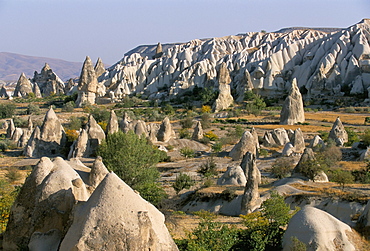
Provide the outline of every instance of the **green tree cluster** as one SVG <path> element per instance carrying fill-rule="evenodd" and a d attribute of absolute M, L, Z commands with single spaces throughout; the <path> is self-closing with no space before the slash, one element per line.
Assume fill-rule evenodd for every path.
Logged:
<path fill-rule="evenodd" d="M 0 119 L 6 118 L 10 118 L 14 115 L 16 107 L 15 104 L 11 103 L 6 103 L 8 104 L 0 104 Z"/>

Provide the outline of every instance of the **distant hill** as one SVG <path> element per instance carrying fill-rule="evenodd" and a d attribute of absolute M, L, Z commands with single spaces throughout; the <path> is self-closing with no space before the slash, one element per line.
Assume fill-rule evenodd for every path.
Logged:
<path fill-rule="evenodd" d="M 71 78 L 79 77 L 82 66 L 82 62 L 70 62 L 58 59 L 39 57 L 29 56 L 12 53 L 4 52 L 0 52 L 0 80 L 9 81 L 17 81 L 21 73 L 24 72 L 28 78 L 32 78 L 34 74 L 34 70 L 40 72 L 45 63 L 48 63 L 53 71 L 64 81 L 66 81 Z"/>

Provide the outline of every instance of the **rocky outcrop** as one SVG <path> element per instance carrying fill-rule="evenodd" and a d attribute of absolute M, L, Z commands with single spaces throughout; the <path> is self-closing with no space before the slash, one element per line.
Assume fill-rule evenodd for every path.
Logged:
<path fill-rule="evenodd" d="M 77 107 L 81 107 L 83 103 L 95 104 L 96 100 L 96 96 L 98 85 L 97 77 L 96 76 L 90 57 L 87 56 L 84 62 L 79 80 L 78 85 L 78 96 L 76 101 L 76 105 Z"/>
<path fill-rule="evenodd" d="M 60 250 L 127 250 L 178 250 L 169 233 L 164 223 L 164 216 L 153 206 L 144 200 L 113 173 L 109 173 L 103 180 L 95 190 L 87 202 L 77 209 L 73 218 L 73 222 L 61 244 Z"/>
<path fill-rule="evenodd" d="M 13 97 L 18 97 L 27 98 L 30 93 L 33 93 L 33 86 L 29 79 L 28 80 L 24 73 L 22 73 L 19 78 L 16 85 L 14 92 Z"/>
<path fill-rule="evenodd" d="M 232 104 L 234 100 L 231 94 L 230 84 L 231 82 L 230 74 L 225 63 L 221 63 L 218 75 L 218 85 L 219 93 L 218 97 L 213 105 L 213 111 L 216 112 L 226 109 Z"/>
<path fill-rule="evenodd" d="M 40 128 L 36 127 L 29 140 L 24 150 L 24 154 L 29 157 L 34 157 L 38 158 L 44 156 L 57 156 L 61 154 L 65 145 L 66 141 L 66 137 L 64 129 L 61 123 L 51 107 L 46 114 L 43 123 Z"/>
<path fill-rule="evenodd" d="M 287 125 L 293 125 L 297 123 L 303 123 L 305 120 L 302 95 L 299 90 L 296 79 L 293 79 L 291 88 L 288 97 L 286 98 L 281 111 L 280 116 L 280 124 Z"/>
<path fill-rule="evenodd" d="M 165 117 L 165 118 L 162 122 L 158 131 L 157 136 L 157 140 L 160 141 L 166 142 L 170 140 L 170 139 L 175 137 L 175 133 L 172 128 L 170 121 L 168 117 Z"/>
<path fill-rule="evenodd" d="M 53 71 L 47 63 L 46 62 L 40 73 L 36 71 L 35 71 L 32 81 L 36 87 L 37 84 L 39 90 L 44 97 L 49 96 L 53 94 L 59 95 L 65 93 L 65 87 L 64 83 Z M 36 96 L 36 91 L 35 94 Z"/>
<path fill-rule="evenodd" d="M 203 139 L 203 131 L 202 126 L 200 121 L 197 122 L 192 135 L 192 139 L 198 141 Z"/>
<path fill-rule="evenodd" d="M 305 149 L 299 161 L 293 171 L 295 173 L 300 173 L 302 165 L 308 162 L 312 162 L 316 160 L 313 150 L 310 148 L 305 148 Z"/>
<path fill-rule="evenodd" d="M 277 128 L 272 131 L 271 132 L 272 137 L 276 145 L 277 144 L 279 146 L 283 146 L 291 140 L 289 138 L 287 132 L 284 128 Z"/>
<path fill-rule="evenodd" d="M 131 118 L 130 118 L 126 112 L 123 115 L 123 119 L 121 120 L 119 125 L 121 130 L 125 133 L 126 133 L 130 130 L 133 130 L 134 129 Z"/>
<path fill-rule="evenodd" d="M 76 141 L 72 144 L 70 152 L 67 158 L 86 157 L 90 157 L 94 155 L 98 147 L 102 141 L 105 137 L 105 134 L 102 128 L 98 124 L 91 114 L 85 128 L 86 129 L 82 129 L 79 136 Z"/>
<path fill-rule="evenodd" d="M 245 131 L 242 136 L 240 140 L 233 148 L 230 152 L 229 155 L 232 159 L 233 160 L 241 160 L 246 152 L 250 152 L 256 155 L 257 147 L 256 145 L 254 136 L 248 131 Z"/>
<path fill-rule="evenodd" d="M 291 142 L 294 147 L 294 152 L 299 153 L 303 153 L 303 152 L 305 148 L 305 142 L 303 134 L 300 128 L 297 128 L 294 132 L 294 134 Z"/>
<path fill-rule="evenodd" d="M 245 186 L 246 184 L 246 177 L 245 177 L 243 169 L 239 166 L 229 166 L 226 171 L 217 181 L 217 185 L 230 185 Z"/>
<path fill-rule="evenodd" d="M 89 185 L 93 187 L 95 189 L 105 177 L 109 172 L 103 163 L 102 159 L 99 155 L 94 162 L 89 175 Z"/>
<path fill-rule="evenodd" d="M 333 140 L 338 146 L 343 146 L 344 143 L 348 142 L 348 135 L 339 117 L 337 117 L 336 121 L 335 121 L 329 134 L 329 138 Z"/>
<path fill-rule="evenodd" d="M 325 147 L 325 143 L 324 142 L 321 138 L 320 136 L 316 135 L 315 136 L 310 142 L 309 147 L 310 148 L 314 148 L 316 147 L 321 148 Z"/>
<path fill-rule="evenodd" d="M 14 132 L 16 128 L 14 124 L 14 123 L 13 119 L 10 119 L 9 122 L 7 129 L 6 137 L 9 138 L 11 138 L 14 133 Z"/>
<path fill-rule="evenodd" d="M 249 152 L 247 152 L 243 157 L 240 165 L 243 171 L 246 178 L 248 179 L 248 170 L 251 170 L 249 169 L 254 168 L 254 166 L 256 163 L 256 157 L 253 153 Z M 258 168 L 254 171 L 256 172 L 256 177 L 258 184 L 261 184 L 261 174 Z"/>
<path fill-rule="evenodd" d="M 244 193 L 242 200 L 241 211 L 242 214 L 247 214 L 252 212 L 258 208 L 260 206 L 261 202 L 260 196 L 258 190 L 258 183 L 259 185 L 261 179 L 260 177 L 260 173 L 257 167 L 256 163 L 256 159 L 255 155 L 249 152 L 247 152 L 245 157 L 242 159 L 246 158 L 245 162 L 248 162 L 248 164 L 245 171 L 246 175 L 247 181 L 245 188 Z"/>
<path fill-rule="evenodd" d="M 100 57 L 98 57 L 97 61 L 94 68 L 95 74 L 97 78 L 103 74 L 105 72 L 105 68 L 103 63 Z"/>
<path fill-rule="evenodd" d="M 42 250 L 54 250 L 50 247 L 58 246 L 62 238 L 66 233 L 70 224 L 69 217 L 72 211 L 74 204 L 80 201 L 86 201 L 88 198 L 88 193 L 79 175 L 62 159 L 58 157 L 53 161 L 46 157 L 42 157 L 37 165 L 26 180 L 19 193 L 15 201 L 11 211 L 8 225 L 4 237 L 3 246 L 4 250 L 25 250 L 30 242 L 30 247 L 34 247 L 40 238 L 44 238 L 44 245 L 49 242 L 50 244 Z"/>
<path fill-rule="evenodd" d="M 115 110 L 111 110 L 110 115 L 110 117 L 106 128 L 107 134 L 112 134 L 116 132 L 118 132 L 119 128 L 118 118 L 117 117 L 114 111 Z"/>
<path fill-rule="evenodd" d="M 289 223 L 286 231 L 283 237 L 283 250 L 285 251 L 292 250 L 293 246 L 292 237 L 296 237 L 300 241 L 306 244 L 307 250 L 352 250 L 356 250 L 354 245 L 350 240 L 349 236 L 352 232 L 351 228 L 347 225 L 324 211 L 310 206 L 305 206 L 292 217 Z"/>
<path fill-rule="evenodd" d="M 265 132 L 264 136 L 263 137 L 263 145 L 266 147 L 270 147 L 276 145 L 276 143 L 273 137 L 271 132 Z"/>

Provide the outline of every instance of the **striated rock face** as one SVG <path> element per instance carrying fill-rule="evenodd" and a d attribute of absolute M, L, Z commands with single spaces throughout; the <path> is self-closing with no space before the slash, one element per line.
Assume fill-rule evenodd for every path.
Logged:
<path fill-rule="evenodd" d="M 54 94 L 60 95 L 65 93 L 65 87 L 64 83 L 53 71 L 47 63 L 45 63 L 45 65 L 39 74 L 36 70 L 34 76 L 32 80 L 33 84 L 38 86 L 39 90 L 44 97 Z M 36 91 L 35 94 L 36 96 Z"/>
<path fill-rule="evenodd" d="M 248 131 L 245 131 L 243 134 L 241 139 L 240 140 L 233 148 L 230 152 L 229 155 L 232 159 L 233 160 L 238 160 L 242 159 L 242 158 L 246 152 L 250 152 L 254 154 L 256 154 L 256 149 L 255 139 L 252 134 Z"/>
<path fill-rule="evenodd" d="M 86 201 L 88 198 L 88 194 L 84 185 L 79 185 L 83 183 L 80 176 L 62 159 L 58 157 L 53 161 L 46 157 L 42 157 L 37 165 L 33 170 L 22 187 L 16 200 L 12 208 L 7 228 L 4 234 L 4 239 L 3 246 L 4 250 L 25 250 L 31 238 L 33 243 L 43 235 L 45 243 L 53 239 L 49 246 L 37 250 L 51 250 L 50 246 L 58 246 L 61 240 L 69 226 L 69 215 L 72 211 L 73 205 L 79 201 Z M 55 234 L 46 235 L 50 230 Z M 34 246 L 34 243 L 29 246 Z"/>
<path fill-rule="evenodd" d="M 95 104 L 96 95 L 98 86 L 98 83 L 96 75 L 94 69 L 92 65 L 91 59 L 87 56 L 84 62 L 78 84 L 78 96 L 76 102 L 77 107 L 81 107 L 83 103 Z"/>
<path fill-rule="evenodd" d="M 111 110 L 110 116 L 107 126 L 106 130 L 108 134 L 112 134 L 118 131 L 119 130 L 119 126 L 118 119 L 114 111 L 115 110 Z"/>
<path fill-rule="evenodd" d="M 245 177 L 243 169 L 239 166 L 230 166 L 226 169 L 228 170 L 217 180 L 217 185 L 234 185 L 245 186 L 246 184 L 246 177 Z"/>
<path fill-rule="evenodd" d="M 75 213 L 73 222 L 61 244 L 60 249 L 63 250 L 178 250 L 169 233 L 164 223 L 164 216 L 153 206 L 144 200 L 113 173 L 109 173 L 103 180 L 95 190 L 87 202 L 77 209 Z"/>
<path fill-rule="evenodd" d="M 301 94 L 298 87 L 296 79 L 293 79 L 291 88 L 288 97 L 286 98 L 280 114 L 280 124 L 287 125 L 293 125 L 299 122 L 302 123 L 305 121 L 303 102 Z"/>
<path fill-rule="evenodd" d="M 192 139 L 198 141 L 202 139 L 203 139 L 203 131 L 202 126 L 200 121 L 198 121 L 194 129 L 194 131 L 192 135 Z"/>
<path fill-rule="evenodd" d="M 157 140 L 160 141 L 166 142 L 170 140 L 170 139 L 175 137 L 175 133 L 172 128 L 170 121 L 168 117 L 165 117 L 165 118 L 160 126 L 159 130 L 157 134 Z"/>
<path fill-rule="evenodd" d="M 46 114 L 41 128 L 36 127 L 29 140 L 25 148 L 24 152 L 26 156 L 30 157 L 34 157 L 38 158 L 44 156 L 57 156 L 62 152 L 66 142 L 66 137 L 64 129 L 54 111 L 51 107 Z"/>
<path fill-rule="evenodd" d="M 348 85 L 355 92 L 361 91 L 361 83 L 365 91 L 370 85 L 370 71 L 368 55 L 370 54 L 368 32 L 370 24 L 366 19 L 359 23 L 344 29 L 333 29 L 328 32 L 320 29 L 288 29 L 276 32 L 263 33 L 253 32 L 225 37 L 193 40 L 186 43 L 168 44 L 162 44 L 162 56 L 152 59 L 158 45 L 140 46 L 130 51 L 118 62 L 107 70 L 101 77 L 101 81 L 107 88 L 107 93 L 113 92 L 116 97 L 122 97 L 126 94 L 141 93 L 154 100 L 162 96 L 169 100 L 197 86 L 202 88 L 206 87 L 217 88 L 217 71 L 222 63 L 226 64 L 228 71 L 232 73 L 230 82 L 231 92 L 239 103 L 246 89 L 246 83 L 250 83 L 262 96 L 280 96 L 291 89 L 293 79 L 297 80 L 298 86 L 305 98 L 311 98 L 343 95 L 342 89 Z"/>
<path fill-rule="evenodd" d="M 22 73 L 19 78 L 16 85 L 13 96 L 16 97 L 23 97 L 25 98 L 29 95 L 27 94 L 33 93 L 33 87 L 29 79 L 28 80 L 24 73 Z"/>
<path fill-rule="evenodd" d="M 245 171 L 246 175 L 247 181 L 245 188 L 244 193 L 242 200 L 241 211 L 242 214 L 247 214 L 252 212 L 258 208 L 260 206 L 261 202 L 260 196 L 258 190 L 258 184 L 259 184 L 261 180 L 260 173 L 257 167 L 256 163 L 256 159 L 255 155 L 249 152 L 247 152 L 243 158 L 243 162 L 248 162 L 248 164 Z"/>
<path fill-rule="evenodd" d="M 292 217 L 289 223 L 286 231 L 283 237 L 283 250 L 285 251 L 292 250 L 293 246 L 292 237 L 298 238 L 301 242 L 305 243 L 308 248 L 307 250 L 345 250 L 352 251 L 356 250 L 354 245 L 350 241 L 348 234 L 353 233 L 350 227 L 324 211 L 310 206 L 305 206 Z"/>
<path fill-rule="evenodd" d="M 232 96 L 231 95 L 230 83 L 231 81 L 230 74 L 225 63 L 221 63 L 218 75 L 219 93 L 218 97 L 213 105 L 213 108 L 214 112 L 218 112 L 222 110 L 226 109 L 232 104 L 234 100 Z"/>
<path fill-rule="evenodd" d="M 343 146 L 344 143 L 348 142 L 348 135 L 339 117 L 338 117 L 334 123 L 331 130 L 329 134 L 329 138 L 333 140 L 334 140 L 335 143 L 340 146 Z"/>

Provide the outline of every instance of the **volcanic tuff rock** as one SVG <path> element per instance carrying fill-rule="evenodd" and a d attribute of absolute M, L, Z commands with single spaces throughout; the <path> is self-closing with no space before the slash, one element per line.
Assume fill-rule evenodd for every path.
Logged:
<path fill-rule="evenodd" d="M 245 161 L 249 163 L 246 167 L 245 173 L 246 173 L 247 182 L 245 187 L 244 194 L 242 200 L 241 210 L 242 214 L 247 214 L 252 212 L 258 208 L 260 206 L 261 202 L 260 196 L 258 190 L 258 184 L 259 184 L 261 180 L 260 173 L 257 167 L 256 162 L 256 158 L 254 154 L 249 152 L 247 152 L 243 158 L 247 159 Z"/>
<path fill-rule="evenodd" d="M 108 134 L 112 134 L 118 131 L 119 130 L 119 126 L 118 119 L 113 109 L 112 111 L 111 109 L 110 116 L 106 129 L 106 130 Z"/>
<path fill-rule="evenodd" d="M 108 171 L 104 164 L 103 165 L 102 159 L 99 155 L 94 162 L 89 175 L 89 185 L 93 187 L 95 189 L 105 177 L 109 172 Z"/>
<path fill-rule="evenodd" d="M 29 79 L 28 80 L 24 73 L 22 73 L 19 78 L 16 85 L 13 96 L 16 97 L 24 97 L 24 98 L 28 96 L 28 94 L 33 93 L 33 86 Z"/>
<path fill-rule="evenodd" d="M 323 140 L 322 140 L 320 136 L 316 135 L 315 136 L 310 142 L 309 148 L 313 148 L 317 146 L 321 148 L 325 146 L 325 144 Z"/>
<path fill-rule="evenodd" d="M 271 132 L 272 138 L 273 136 L 274 141 L 277 145 L 282 146 L 289 142 L 290 141 L 286 130 L 283 128 L 277 128 L 272 131 Z"/>
<path fill-rule="evenodd" d="M 83 103 L 95 104 L 96 95 L 98 86 L 98 82 L 97 79 L 90 57 L 87 56 L 84 62 L 78 84 L 78 96 L 76 102 L 77 107 L 81 107 Z"/>
<path fill-rule="evenodd" d="M 329 138 L 333 140 L 334 140 L 335 143 L 340 146 L 343 146 L 344 143 L 348 142 L 348 135 L 339 117 L 337 117 L 336 121 L 335 121 L 329 134 Z"/>
<path fill-rule="evenodd" d="M 9 126 L 8 124 L 6 136 L 7 138 L 11 138 L 16 128 L 15 127 L 13 119 L 10 119 L 9 122 Z"/>
<path fill-rule="evenodd" d="M 192 139 L 198 141 L 202 139 L 203 139 L 203 131 L 202 126 L 200 121 L 198 121 L 195 126 L 194 131 L 192 135 Z"/>
<path fill-rule="evenodd" d="M 300 128 L 297 128 L 294 132 L 293 138 L 292 140 L 292 144 L 294 147 L 294 151 L 297 153 L 303 153 L 303 152 L 305 148 L 305 142 L 303 134 Z"/>
<path fill-rule="evenodd" d="M 299 161 L 293 171 L 295 173 L 300 173 L 301 171 L 302 164 L 307 162 L 311 162 L 316 160 L 313 150 L 310 148 L 305 148 L 305 149 Z"/>
<path fill-rule="evenodd" d="M 166 142 L 170 140 L 170 139 L 175 137 L 175 133 L 172 128 L 170 121 L 168 117 L 165 117 L 160 126 L 159 130 L 157 134 L 157 138 L 159 142 L 160 141 Z"/>
<path fill-rule="evenodd" d="M 156 99 L 161 96 L 171 99 L 197 86 L 202 88 L 206 87 L 217 88 L 217 71 L 222 63 L 226 64 L 228 70 L 231 74 L 231 92 L 236 94 L 234 98 L 240 101 L 241 93 L 245 91 L 245 80 L 250 75 L 251 84 L 262 96 L 273 96 L 285 94 L 291 88 L 293 79 L 297 79 L 298 87 L 307 98 L 323 97 L 333 95 L 343 95 L 343 91 L 348 85 L 350 89 L 359 90 L 361 82 L 364 90 L 370 86 L 369 53 L 370 55 L 369 41 L 370 19 L 366 19 L 345 29 L 321 30 L 305 28 L 266 33 L 254 32 L 218 38 L 202 39 L 196 39 L 186 43 L 168 44 L 162 44 L 163 56 L 153 59 L 157 45 L 140 46 L 130 51 L 117 63 L 108 69 L 101 77 L 101 81 L 107 88 L 107 92 L 118 92 L 122 97 L 126 94 L 141 93 L 152 99 Z"/>
<path fill-rule="evenodd" d="M 236 185 L 245 186 L 246 184 L 246 177 L 245 177 L 243 169 L 239 166 L 229 166 L 226 171 L 217 181 L 217 185 Z"/>
<path fill-rule="evenodd" d="M 47 63 L 46 62 L 40 73 L 36 72 L 38 71 L 35 71 L 33 79 L 31 80 L 34 84 L 38 86 L 41 93 L 44 97 L 53 94 L 64 94 L 65 92 L 64 88 L 65 88 L 64 82 L 56 75 Z M 36 91 L 35 94 L 36 96 Z"/>
<path fill-rule="evenodd" d="M 288 125 L 292 125 L 298 123 L 298 122 L 303 123 L 305 120 L 303 104 L 303 100 L 301 94 L 297 85 L 297 83 L 296 79 L 293 79 L 291 88 L 288 97 L 286 98 L 280 114 L 280 124 Z"/>
<path fill-rule="evenodd" d="M 292 250 L 293 246 L 292 237 L 295 237 L 306 245 L 308 250 L 344 250 L 348 251 L 355 250 L 353 243 L 351 243 L 348 236 L 352 231 L 350 227 L 324 211 L 310 206 L 305 206 L 292 217 L 289 223 L 286 231 L 283 237 L 283 250 L 285 251 Z"/>
<path fill-rule="evenodd" d="M 97 60 L 97 61 L 94 68 L 95 73 L 97 78 L 105 72 L 105 68 L 103 63 L 100 57 Z"/>
<path fill-rule="evenodd" d="M 113 173 L 109 173 L 103 180 L 95 190 L 87 202 L 80 206 L 75 212 L 73 222 L 61 244 L 60 249 L 63 250 L 178 250 L 169 233 L 164 223 L 164 216 L 153 206 L 144 200 Z"/>
<path fill-rule="evenodd" d="M 254 154 L 256 154 L 257 147 L 255 142 L 255 138 L 253 136 L 249 131 L 245 131 L 242 136 L 240 140 L 233 148 L 230 152 L 229 155 L 232 159 L 233 160 L 238 160 L 242 159 L 242 158 L 246 152 L 250 152 Z"/>
<path fill-rule="evenodd" d="M 231 94 L 230 85 L 231 80 L 230 75 L 230 74 L 225 63 L 221 63 L 218 75 L 218 85 L 219 93 L 218 97 L 213 105 L 213 108 L 214 112 L 218 112 L 222 110 L 226 109 L 232 104 L 234 100 Z"/>
<path fill-rule="evenodd" d="M 36 158 L 44 156 L 57 156 L 62 152 L 66 142 L 66 137 L 64 129 L 61 124 L 52 107 L 51 106 L 49 110 L 46 114 L 41 128 L 37 127 L 35 129 L 31 136 L 31 137 L 24 149 L 24 154 L 29 157 L 36 157 Z"/>

